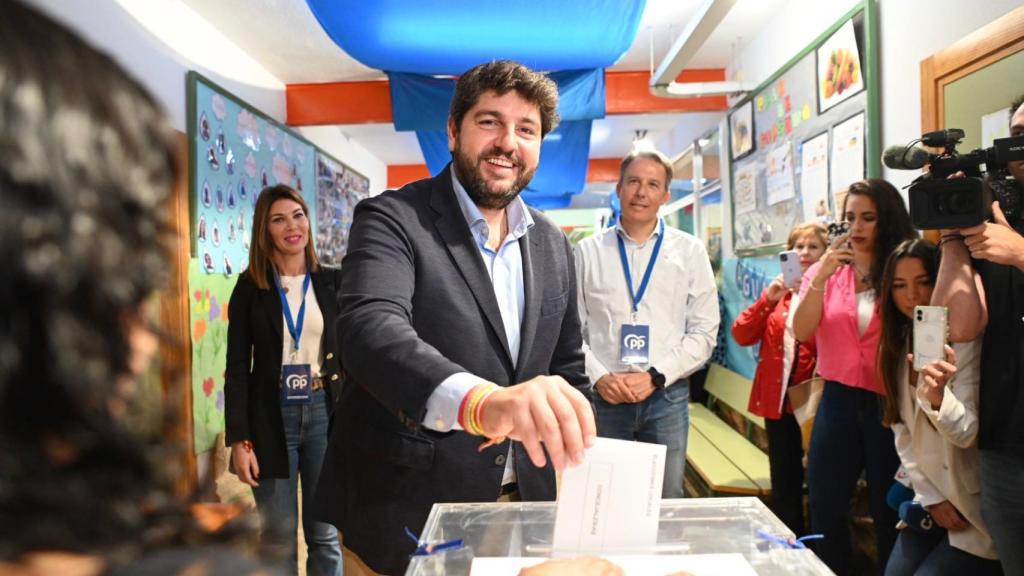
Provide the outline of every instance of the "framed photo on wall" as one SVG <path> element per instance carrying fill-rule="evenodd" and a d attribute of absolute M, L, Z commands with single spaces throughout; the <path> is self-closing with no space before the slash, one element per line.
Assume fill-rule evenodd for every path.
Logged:
<path fill-rule="evenodd" d="M 729 117 L 731 152 L 731 158 L 735 160 L 745 156 L 753 150 L 754 133 L 753 118 L 753 102 L 751 100 L 737 108 Z"/>
<path fill-rule="evenodd" d="M 820 114 L 864 90 L 865 86 L 859 48 L 854 24 L 851 19 L 842 26 L 816 50 L 817 72 L 818 106 Z"/>

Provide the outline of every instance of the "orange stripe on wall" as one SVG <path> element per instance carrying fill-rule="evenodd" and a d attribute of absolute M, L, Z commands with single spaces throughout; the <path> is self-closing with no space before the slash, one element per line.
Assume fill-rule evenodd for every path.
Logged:
<path fill-rule="evenodd" d="M 414 181 L 430 177 L 431 175 L 425 164 L 410 164 L 406 165 L 387 165 L 387 185 L 388 189 L 397 189 L 404 185 Z"/>
<path fill-rule="evenodd" d="M 392 123 L 392 113 L 389 84 L 386 80 L 379 81 L 343 82 L 320 84 L 290 84 L 286 86 L 287 122 L 291 126 L 378 123 Z"/>
<path fill-rule="evenodd" d="M 623 114 L 714 111 L 723 111 L 728 109 L 726 96 L 717 96 L 693 98 L 664 98 L 652 95 L 649 87 L 650 73 L 643 71 L 635 72 L 607 72 L 605 76 L 606 90 L 606 115 Z M 677 78 L 676 82 L 709 82 L 725 80 L 725 69 L 696 69 L 683 71 Z"/>
<path fill-rule="evenodd" d="M 431 176 L 426 164 L 409 164 L 405 165 L 387 165 L 387 189 L 396 189 L 406 184 Z M 618 180 L 620 159 L 616 158 L 600 158 L 589 160 L 587 182 L 614 182 Z"/>
<path fill-rule="evenodd" d="M 292 126 L 338 124 L 392 123 L 392 114 L 389 85 L 385 79 L 378 81 L 344 82 L 317 84 L 289 84 L 286 88 L 287 110 L 287 123 Z M 653 96 L 649 90 L 649 72 L 622 72 L 605 72 L 606 94 L 606 113 L 610 115 L 647 113 L 721 111 L 728 110 L 725 96 L 693 98 L 664 98 Z M 696 69 L 683 71 L 676 79 L 680 82 L 709 82 L 725 80 L 725 69 Z"/>

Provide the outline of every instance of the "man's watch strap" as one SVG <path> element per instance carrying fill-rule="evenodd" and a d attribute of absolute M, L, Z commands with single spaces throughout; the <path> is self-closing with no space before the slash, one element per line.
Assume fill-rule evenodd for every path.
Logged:
<path fill-rule="evenodd" d="M 666 389 L 666 376 L 659 372 L 653 367 L 649 367 L 647 371 L 652 377 L 652 381 L 656 388 L 662 389 Z"/>

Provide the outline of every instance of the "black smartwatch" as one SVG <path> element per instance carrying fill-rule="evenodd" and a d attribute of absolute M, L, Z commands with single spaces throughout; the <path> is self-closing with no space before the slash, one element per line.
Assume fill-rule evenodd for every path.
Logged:
<path fill-rule="evenodd" d="M 666 389 L 666 377 L 655 369 L 654 367 L 648 367 L 650 368 L 646 371 L 651 375 L 654 386 L 657 388 L 662 389 Z"/>

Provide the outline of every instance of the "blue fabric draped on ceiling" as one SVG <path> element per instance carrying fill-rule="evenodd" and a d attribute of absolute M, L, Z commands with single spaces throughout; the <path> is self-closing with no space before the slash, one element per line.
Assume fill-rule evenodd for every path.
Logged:
<path fill-rule="evenodd" d="M 541 209 L 565 207 L 569 205 L 572 195 L 581 191 L 586 179 L 589 152 L 591 121 L 604 116 L 604 76 L 602 70 L 552 72 L 551 77 L 559 87 L 559 111 L 562 121 L 556 130 L 546 136 L 542 144 L 540 165 L 529 186 L 523 191 L 522 196 L 530 205 Z M 446 131 L 449 106 L 454 93 L 455 80 L 407 74 L 393 73 L 389 75 L 394 126 L 401 131 L 415 131 L 428 168 L 432 175 L 436 175 L 451 160 Z"/>
<path fill-rule="evenodd" d="M 448 0 L 440 1 L 406 0 L 306 0 L 310 9 L 330 38 L 349 55 L 368 67 L 389 72 L 403 72 L 430 75 L 457 75 L 480 63 L 496 59 L 513 59 L 537 70 L 574 70 L 604 68 L 614 64 L 633 44 L 646 0 L 518 0 L 514 2 L 490 0 Z"/>
<path fill-rule="evenodd" d="M 368 67 L 386 71 L 390 76 L 393 118 L 397 130 L 415 130 L 429 170 L 435 175 L 450 161 L 445 128 L 455 81 L 434 76 L 458 76 L 479 63 L 500 59 L 516 60 L 535 70 L 549 71 L 559 86 L 561 125 L 543 141 L 540 167 L 522 197 L 533 206 L 541 208 L 564 207 L 585 185 L 592 119 L 604 117 L 604 68 L 614 64 L 632 45 L 647 0 L 581 0 L 570 2 L 543 0 L 517 0 L 513 3 L 490 0 L 447 0 L 443 2 L 424 2 L 420 0 L 305 0 L 326 33 L 346 53 Z"/>

